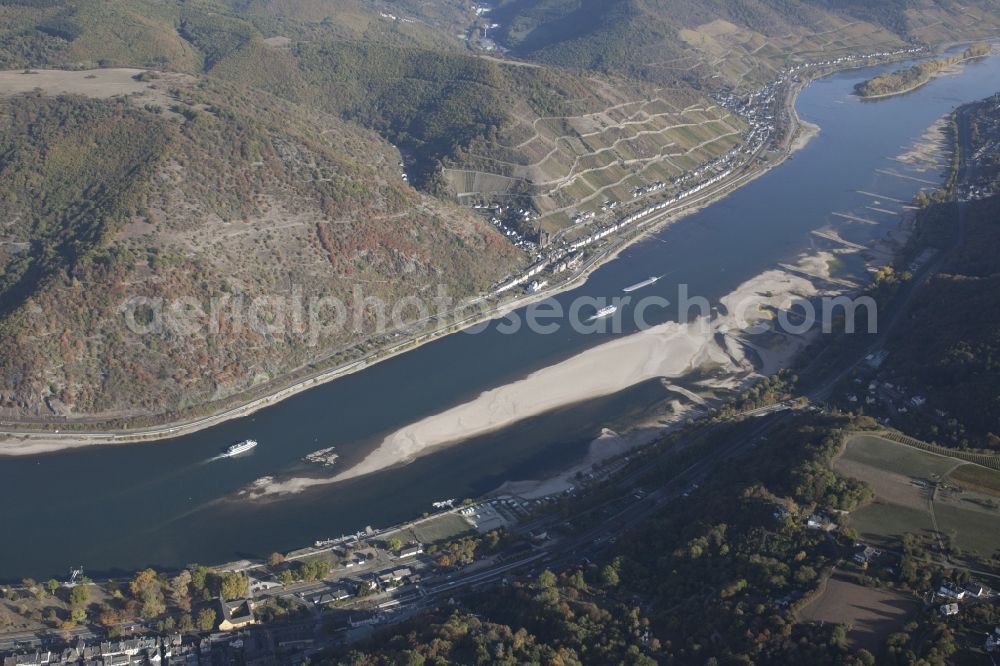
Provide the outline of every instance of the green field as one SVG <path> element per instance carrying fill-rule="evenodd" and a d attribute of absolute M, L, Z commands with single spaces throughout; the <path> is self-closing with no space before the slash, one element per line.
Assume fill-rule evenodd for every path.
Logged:
<path fill-rule="evenodd" d="M 1000 492 L 1000 473 L 981 467 L 870 435 L 856 435 L 846 443 L 844 452 L 833 465 L 838 473 L 860 479 L 872 487 L 876 497 L 874 502 L 853 512 L 849 523 L 865 540 L 892 547 L 906 532 L 920 537 L 934 536 L 934 518 L 941 536 L 954 536 L 954 543 L 963 550 L 991 558 L 1000 548 L 1000 509 L 993 498 Z M 935 490 L 935 482 L 944 482 Z"/>
<path fill-rule="evenodd" d="M 467 532 L 471 531 L 471 527 L 467 521 L 456 513 L 446 513 L 420 522 L 413 526 L 394 532 L 385 534 L 386 539 L 394 537 L 400 539 L 403 543 L 416 542 L 424 544 L 431 544 L 445 542 Z"/>
<path fill-rule="evenodd" d="M 859 435 L 852 438 L 848 443 L 844 454 L 844 458 L 867 464 L 874 467 L 916 478 L 926 478 L 939 477 L 954 468 L 960 461 L 911 448 L 876 436 Z"/>
<path fill-rule="evenodd" d="M 935 502 L 935 512 L 939 529 L 946 535 L 955 533 L 955 543 L 964 551 L 974 552 L 984 557 L 990 557 L 1000 550 L 1000 512 L 994 511 L 969 510 L 950 503 Z"/>
<path fill-rule="evenodd" d="M 876 501 L 852 513 L 850 517 L 850 526 L 854 528 L 863 540 L 887 546 L 895 544 L 904 534 L 909 533 L 918 536 L 933 536 L 934 530 L 929 512 L 902 506 L 880 500 Z"/>

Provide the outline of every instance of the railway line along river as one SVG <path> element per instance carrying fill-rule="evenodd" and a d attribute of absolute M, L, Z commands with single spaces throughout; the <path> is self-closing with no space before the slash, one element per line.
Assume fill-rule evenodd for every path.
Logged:
<path fill-rule="evenodd" d="M 781 296 L 808 297 L 864 280 L 867 266 L 887 254 L 846 249 L 871 247 L 900 226 L 913 195 L 939 181 L 947 159 L 921 147 L 932 124 L 957 106 L 1000 91 L 1000 57 L 993 56 L 936 79 L 909 95 L 864 103 L 851 94 L 855 83 L 898 65 L 839 73 L 809 84 L 797 98 L 798 115 L 821 128 L 818 136 L 789 160 L 725 198 L 633 244 L 574 289 L 553 297 L 547 304 L 568 310 L 579 297 L 623 297 L 623 288 L 662 275 L 630 296 L 635 300 L 659 295 L 671 305 L 646 310 L 649 331 L 638 332 L 633 301 L 605 321 L 621 321 L 621 331 L 585 333 L 563 325 L 547 335 L 497 320 L 475 334 L 455 333 L 347 377 L 309 390 L 248 416 L 177 438 L 142 444 L 84 448 L 41 455 L 0 458 L 0 519 L 7 547 L 0 551 L 0 579 L 43 578 L 82 564 L 90 575 L 113 574 L 143 566 L 173 567 L 195 562 L 215 563 L 299 547 L 317 539 L 417 517 L 438 499 L 479 495 L 510 481 L 536 478 L 579 462 L 602 427 L 669 394 L 655 378 L 669 375 L 683 393 L 711 374 L 717 382 L 745 377 L 756 363 L 780 364 L 784 354 L 746 348 L 734 339 L 736 300 L 750 298 L 755 312 L 782 304 L 768 300 Z M 716 307 L 707 329 L 679 319 L 678 295 L 682 287 Z M 305 455 L 333 446 L 338 458 L 331 471 L 303 461 Z M 224 447 L 250 437 L 260 445 L 240 457 L 217 459 Z M 239 492 L 256 482 L 258 500 Z"/>

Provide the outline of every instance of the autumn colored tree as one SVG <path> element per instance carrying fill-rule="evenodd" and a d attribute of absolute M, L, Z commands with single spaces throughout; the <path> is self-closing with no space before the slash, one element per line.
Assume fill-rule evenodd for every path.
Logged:
<path fill-rule="evenodd" d="M 148 568 L 137 574 L 128 585 L 134 600 L 140 604 L 140 613 L 143 618 L 150 619 L 162 614 L 166 608 L 161 584 L 155 570 Z"/>
<path fill-rule="evenodd" d="M 182 610 L 186 611 L 190 611 L 192 602 L 191 597 L 191 586 L 192 576 L 190 571 L 185 570 L 170 580 L 170 589 L 171 599 L 176 606 Z"/>
<path fill-rule="evenodd" d="M 217 616 L 216 610 L 209 608 L 204 608 L 198 613 L 197 626 L 202 631 L 210 631 L 215 627 Z"/>
<path fill-rule="evenodd" d="M 248 580 L 245 574 L 234 572 L 226 572 L 221 578 L 220 592 L 224 599 L 230 600 L 244 598 L 248 595 Z"/>
<path fill-rule="evenodd" d="M 73 587 L 70 592 L 69 597 L 70 606 L 79 607 L 86 605 L 89 600 L 89 586 L 80 584 Z"/>

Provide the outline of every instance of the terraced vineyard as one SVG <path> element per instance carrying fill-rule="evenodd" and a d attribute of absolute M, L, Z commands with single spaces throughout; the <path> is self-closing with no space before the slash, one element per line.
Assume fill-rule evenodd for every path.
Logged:
<path fill-rule="evenodd" d="M 516 122 L 493 142 L 481 141 L 471 145 L 460 166 L 444 168 L 445 178 L 460 201 L 472 203 L 528 193 L 546 228 L 554 231 L 567 225 L 575 212 L 596 211 L 604 201 L 628 201 L 635 189 L 657 181 L 665 181 L 697 168 L 743 143 L 740 136 L 747 124 L 719 106 L 701 101 L 681 109 L 661 95 L 657 97 L 614 103 L 601 110 L 578 115 L 540 117 L 524 112 L 515 115 Z M 608 86 L 602 90 L 603 101 L 614 102 L 623 95 Z"/>

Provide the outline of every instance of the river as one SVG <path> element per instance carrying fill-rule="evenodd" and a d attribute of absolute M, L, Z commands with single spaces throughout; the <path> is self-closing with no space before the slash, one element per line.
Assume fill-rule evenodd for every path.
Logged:
<path fill-rule="evenodd" d="M 169 568 L 195 562 L 216 563 L 304 546 L 317 539 L 407 520 L 429 510 L 432 500 L 480 495 L 508 480 L 533 478 L 577 462 L 602 426 L 663 397 L 665 391 L 655 382 L 528 420 L 507 429 L 434 452 L 411 463 L 264 504 L 231 499 L 234 491 L 263 476 L 302 470 L 301 456 L 321 448 L 337 446 L 339 469 L 363 458 L 388 433 L 606 341 L 612 334 L 578 334 L 566 327 L 550 336 L 524 330 L 502 335 L 494 324 L 477 334 L 456 333 L 350 376 L 310 390 L 253 415 L 189 435 L 153 443 L 79 449 L 45 455 L 0 459 L 0 521 L 7 546 L 0 550 L 0 580 L 61 575 L 80 564 L 92 575 L 113 575 L 148 565 Z M 809 232 L 826 227 L 862 245 L 898 226 L 900 205 L 929 184 L 887 173 L 891 172 L 937 181 L 934 172 L 914 174 L 892 158 L 910 148 L 937 119 L 959 105 L 1000 91 L 1000 57 L 992 56 L 904 96 L 863 103 L 850 94 L 855 83 L 891 66 L 844 72 L 811 83 L 796 102 L 800 117 L 821 127 L 821 134 L 792 158 L 731 195 L 637 243 L 592 274 L 584 285 L 554 298 L 566 305 L 577 296 L 618 297 L 623 287 L 663 273 L 667 276 L 642 291 L 675 300 L 679 283 L 714 302 L 751 277 L 791 260 L 823 242 Z M 252 437 L 261 443 L 251 454 L 228 460 L 212 459 L 229 443 Z M 875 222 L 861 225 L 833 213 L 846 212 Z M 676 316 L 669 308 L 657 315 L 662 321 Z M 878 206 L 862 191 L 880 194 Z"/>

